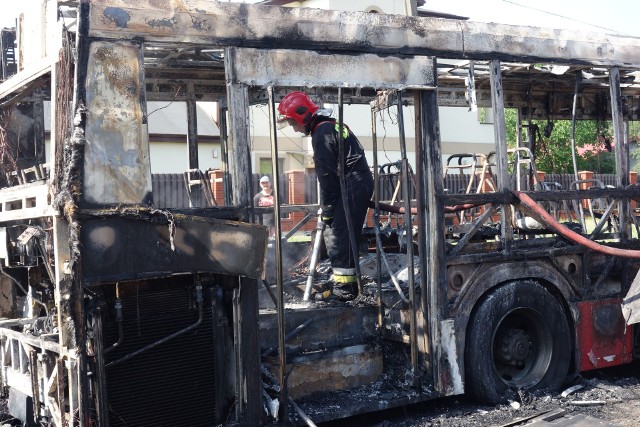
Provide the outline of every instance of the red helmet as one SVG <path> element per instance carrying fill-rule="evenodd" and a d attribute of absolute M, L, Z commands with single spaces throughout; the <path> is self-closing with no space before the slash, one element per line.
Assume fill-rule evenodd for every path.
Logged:
<path fill-rule="evenodd" d="M 278 107 L 279 116 L 277 121 L 280 123 L 284 122 L 288 119 L 293 119 L 299 124 L 303 126 L 307 125 L 310 121 L 314 113 L 318 112 L 318 106 L 312 102 L 310 98 L 305 93 L 296 91 L 290 93 L 283 98 Z"/>

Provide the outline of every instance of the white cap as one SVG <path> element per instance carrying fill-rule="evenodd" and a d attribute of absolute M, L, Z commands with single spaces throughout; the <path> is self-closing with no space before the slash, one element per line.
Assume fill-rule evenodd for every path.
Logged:
<path fill-rule="evenodd" d="M 262 176 L 260 179 L 260 183 L 265 182 L 270 182 L 270 180 L 268 176 Z"/>

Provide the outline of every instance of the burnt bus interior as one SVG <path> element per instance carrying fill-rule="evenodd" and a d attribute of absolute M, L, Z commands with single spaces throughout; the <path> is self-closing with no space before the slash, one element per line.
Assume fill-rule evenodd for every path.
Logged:
<path fill-rule="evenodd" d="M 0 146 L 3 171 L 0 192 L 1 378 L 10 413 L 27 424 L 124 426 L 193 425 L 256 425 L 282 421 L 309 424 L 465 392 L 492 404 L 507 398 L 510 389 L 556 387 L 578 371 L 629 362 L 638 353 L 634 327 L 626 327 L 620 305 L 638 270 L 637 186 L 629 181 L 628 122 L 639 119 L 640 69 L 637 40 L 632 38 L 424 18 L 213 2 L 181 2 L 83 0 L 45 2 L 46 61 L 29 60 L 36 48 L 19 43 L 17 73 L 0 84 Z M 339 122 L 348 103 L 371 106 L 372 166 L 376 181 L 393 174 L 394 197 L 381 200 L 379 185 L 371 205 L 375 225 L 365 233 L 373 266 L 360 284 L 362 296 L 352 303 L 314 303 L 303 298 L 302 285 L 283 276 L 283 258 L 288 245 L 278 222 L 275 243 L 269 247 L 267 229 L 253 222 L 259 210 L 252 207 L 250 107 L 264 104 L 269 111 L 274 177 L 278 177 L 278 137 L 274 114 L 278 100 L 291 90 L 305 90 L 319 105 L 336 104 Z M 149 101 L 184 102 L 188 113 L 188 171 L 200 177 L 195 102 L 218 102 L 225 195 L 220 205 L 171 210 L 153 203 L 146 106 Z M 615 187 L 577 178 L 566 189 L 538 177 L 532 119 L 607 120 L 613 124 L 617 167 Z M 496 149 L 489 153 L 460 153 L 443 159 L 438 106 L 492 109 Z M 377 117 L 390 109 L 397 118 L 401 156 L 390 166 L 379 158 Z M 504 108 L 517 108 L 520 131 L 517 147 L 507 147 Z M 407 269 L 407 280 L 397 280 L 389 265 L 389 240 Z M 315 214 L 319 205 L 278 205 L 275 214 L 299 211 Z M 444 187 L 449 175 L 462 175 L 458 191 Z M 406 125 L 413 121 L 415 146 L 408 151 Z M 25 13 L 16 32 L 20 33 L 33 23 Z M 47 134 L 44 117 L 52 119 Z"/>

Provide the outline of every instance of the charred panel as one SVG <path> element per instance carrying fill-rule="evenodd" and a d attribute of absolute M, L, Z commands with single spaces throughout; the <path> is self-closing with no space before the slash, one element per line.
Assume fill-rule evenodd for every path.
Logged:
<path fill-rule="evenodd" d="M 151 203 L 151 193 L 152 189 L 149 156 L 149 150 L 141 47 L 137 44 L 124 42 L 93 42 L 89 48 L 86 84 L 86 116 L 83 195 L 85 205 L 102 205 Z"/>
<path fill-rule="evenodd" d="M 632 358 L 632 328 L 626 327 L 622 311 L 620 307 L 621 299 L 594 301 L 584 301 L 577 304 L 580 314 L 577 324 L 578 339 L 580 354 L 580 367 L 581 371 L 620 365 L 631 362 Z"/>
<path fill-rule="evenodd" d="M 232 74 L 236 82 L 257 86 L 275 85 L 280 86 L 303 86 L 313 80 L 318 86 L 383 88 L 390 89 L 400 89 L 414 86 L 421 87 L 435 84 L 433 59 L 428 57 L 418 57 L 406 58 L 394 56 L 380 56 L 371 54 L 351 55 L 329 55 L 303 50 L 272 49 L 231 48 L 228 53 L 233 56 L 232 66 L 234 67 Z M 360 70 L 356 75 L 349 72 L 355 69 Z"/>
<path fill-rule="evenodd" d="M 268 235 L 268 228 L 258 225 L 207 218 L 200 218 L 177 214 L 172 216 L 173 222 L 167 223 L 164 217 L 151 221 L 146 219 L 115 217 L 89 219 L 83 222 L 81 236 L 82 257 L 84 280 L 89 283 L 159 277 L 181 272 L 209 272 L 243 276 L 261 279 L 264 269 Z"/>

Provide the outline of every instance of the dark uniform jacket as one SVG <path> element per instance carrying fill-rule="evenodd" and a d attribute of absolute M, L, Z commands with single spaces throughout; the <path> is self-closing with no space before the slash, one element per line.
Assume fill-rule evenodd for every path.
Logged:
<path fill-rule="evenodd" d="M 338 203 L 342 203 L 340 193 L 340 185 L 338 171 L 338 161 L 339 155 L 338 138 L 339 126 L 334 119 L 318 115 L 312 123 L 311 130 L 314 158 L 317 176 L 320 186 L 320 203 L 325 206 L 334 206 Z M 362 146 L 356 136 L 344 125 L 343 130 L 343 136 L 347 135 L 346 140 L 339 138 L 344 141 L 345 165 L 345 177 L 354 174 L 371 174 Z"/>

